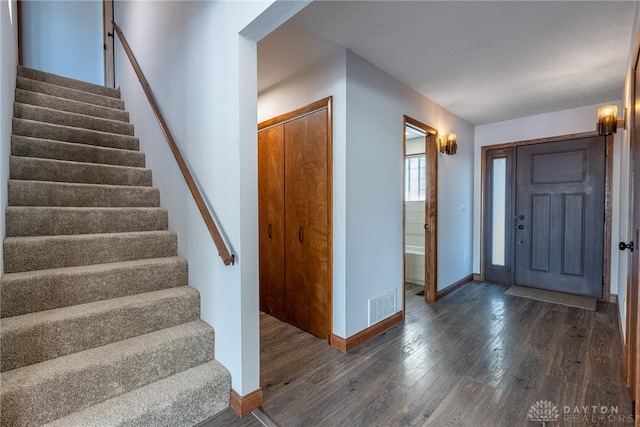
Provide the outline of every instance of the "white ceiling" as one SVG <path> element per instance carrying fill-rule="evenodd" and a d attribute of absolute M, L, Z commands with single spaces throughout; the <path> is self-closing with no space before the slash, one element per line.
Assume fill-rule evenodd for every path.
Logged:
<path fill-rule="evenodd" d="M 258 43 L 258 90 L 262 91 L 296 74 L 345 47 L 472 124 L 482 124 L 621 99 L 631 40 L 634 13 L 637 2 L 625 1 L 324 1 L 315 0 L 287 23 Z"/>

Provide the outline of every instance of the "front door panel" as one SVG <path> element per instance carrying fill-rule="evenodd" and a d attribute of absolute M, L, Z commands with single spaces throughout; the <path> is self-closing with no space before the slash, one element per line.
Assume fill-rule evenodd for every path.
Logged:
<path fill-rule="evenodd" d="M 602 298 L 603 271 L 605 148 L 604 137 L 586 138 L 518 147 L 516 159 L 515 262 L 515 284 Z"/>

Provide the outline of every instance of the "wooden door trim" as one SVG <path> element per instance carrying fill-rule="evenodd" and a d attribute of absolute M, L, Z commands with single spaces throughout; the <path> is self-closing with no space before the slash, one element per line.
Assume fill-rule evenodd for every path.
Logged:
<path fill-rule="evenodd" d="M 114 0 L 102 0 L 103 36 L 104 49 L 103 53 L 104 83 L 105 87 L 115 87 L 115 36 L 113 28 L 111 24 L 115 19 L 114 12 Z"/>
<path fill-rule="evenodd" d="M 257 129 L 259 131 L 297 119 L 323 109 L 327 109 L 327 198 L 327 241 L 328 247 L 327 254 L 328 258 L 327 299 L 327 333 L 325 339 L 332 346 L 332 339 L 333 301 L 332 297 L 333 277 L 333 152 L 332 148 L 333 144 L 332 131 L 333 127 L 332 112 L 332 95 L 300 108 L 264 121 L 258 124 Z"/>
<path fill-rule="evenodd" d="M 304 116 L 326 108 L 328 111 L 329 117 L 327 118 L 331 119 L 331 113 L 332 97 L 330 96 L 314 102 L 308 105 L 264 121 L 258 124 L 258 131 L 263 130 L 269 127 L 282 124 L 292 120 L 298 119 Z M 329 124 L 333 123 L 329 120 Z M 329 139 L 331 139 L 330 135 Z"/>
<path fill-rule="evenodd" d="M 406 137 L 406 127 L 411 126 L 426 134 L 425 151 L 429 175 L 426 179 L 429 183 L 429 192 L 426 197 L 425 222 L 431 231 L 425 235 L 425 272 L 431 272 L 432 280 L 429 282 L 425 280 L 425 301 L 434 302 L 438 299 L 437 290 L 437 199 L 438 175 L 437 169 L 438 163 L 438 149 L 437 145 L 438 133 L 436 129 L 408 116 L 403 115 L 403 154 L 402 161 L 403 178 L 402 195 L 406 184 L 405 179 Z M 403 197 L 402 244 L 403 261 L 402 266 L 402 295 L 403 299 L 402 314 L 404 320 L 406 307 L 405 288 L 405 220 L 404 195 Z"/>
<path fill-rule="evenodd" d="M 626 319 L 626 336 L 624 340 L 624 377 L 632 399 L 635 403 L 634 426 L 640 426 L 640 353 L 638 347 L 640 343 L 640 331 L 639 302 L 631 300 L 633 281 L 633 256 L 639 256 L 631 253 L 628 259 L 627 279 L 626 284 L 627 288 Z M 635 145 L 640 143 L 635 131 L 636 125 L 636 105 L 640 100 L 636 99 L 637 88 L 636 83 L 637 75 L 640 71 L 640 31 L 637 36 L 634 48 L 634 56 L 631 65 L 630 99 L 629 112 L 627 119 L 627 128 L 629 132 L 629 167 L 630 182 L 628 196 L 629 200 L 628 213 L 629 211 L 628 240 L 634 240 L 636 245 L 640 244 L 636 239 L 632 215 L 639 214 L 635 210 L 634 184 L 631 180 L 635 173 L 636 177 L 640 171 L 634 171 L 633 150 Z M 635 352 L 630 352 L 631 336 L 635 336 Z M 631 366 L 635 366 L 635 376 L 632 381 L 630 372 Z"/>
<path fill-rule="evenodd" d="M 486 192 L 485 188 L 486 178 L 486 153 L 490 150 L 562 141 L 566 140 L 593 137 L 597 137 L 598 134 L 596 130 L 589 132 L 577 133 L 557 136 L 490 145 L 481 147 L 481 194 L 480 243 L 480 278 L 484 281 L 484 262 L 485 254 L 484 248 L 486 212 L 484 208 L 486 201 Z M 610 266 L 606 267 L 608 262 L 610 265 L 611 251 L 612 210 L 613 160 L 613 136 L 607 136 L 605 142 L 605 207 L 603 261 L 603 295 L 602 299 L 607 302 L 611 301 L 610 287 L 611 283 L 610 272 Z"/>
<path fill-rule="evenodd" d="M 16 11 L 17 33 L 17 41 L 18 65 L 23 66 L 23 42 L 22 27 L 23 29 L 22 20 L 22 0 L 16 0 Z"/>

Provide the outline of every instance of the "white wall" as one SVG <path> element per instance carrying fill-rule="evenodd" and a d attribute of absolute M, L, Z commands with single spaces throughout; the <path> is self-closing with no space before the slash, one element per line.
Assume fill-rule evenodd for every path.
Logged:
<path fill-rule="evenodd" d="M 612 239 L 616 244 L 620 241 L 628 242 L 634 239 L 633 234 L 629 228 L 629 210 L 630 158 L 630 141 L 631 131 L 629 125 L 627 130 L 617 130 L 620 138 L 620 154 L 618 158 L 619 175 L 613 177 L 619 180 L 619 192 L 614 194 L 619 199 L 619 206 L 618 217 L 619 221 L 618 234 L 612 233 Z M 630 125 L 630 117 L 633 112 L 632 98 L 633 74 L 636 41 L 639 35 L 640 27 L 640 3 L 636 2 L 633 31 L 630 44 L 626 78 L 622 99 L 622 105 L 628 109 L 627 119 Z M 630 251 L 618 251 L 618 264 L 612 264 L 612 278 L 613 270 L 617 270 L 618 282 L 618 298 L 620 318 L 624 336 L 626 336 L 626 309 L 628 266 L 630 259 Z M 635 241 L 636 246 L 640 243 Z M 616 218 L 616 212 L 613 217 Z"/>
<path fill-rule="evenodd" d="M 17 27 L 16 4 L 15 0 L 1 0 L 0 5 L 0 240 L 4 240 L 5 235 L 5 209 L 7 205 L 7 191 L 9 172 L 9 162 L 12 128 L 13 106 L 15 95 L 17 64 L 18 60 L 17 51 Z M 0 272 L 4 271 L 2 256 L 0 256 Z"/>
<path fill-rule="evenodd" d="M 333 333 L 345 339 L 367 328 L 367 300 L 392 288 L 400 302 L 402 295 L 402 269 L 403 139 L 404 132 L 403 115 L 407 115 L 445 133 L 457 132 L 459 144 L 458 155 L 439 158 L 438 289 L 442 289 L 471 274 L 472 224 L 471 207 L 472 197 L 473 127 L 353 53 L 343 51 L 308 71 L 258 95 L 259 121 L 296 109 L 330 94 L 334 96 L 334 133 L 333 148 L 334 222 Z M 402 309 L 398 302 L 397 312 Z"/>
<path fill-rule="evenodd" d="M 103 35 L 103 6 L 101 0 L 67 1 L 22 1 L 23 66 L 32 68 L 101 85 L 104 84 Z"/>
<path fill-rule="evenodd" d="M 178 233 L 180 255 L 188 258 L 190 284 L 201 292 L 202 318 L 216 330 L 216 358 L 232 373 L 232 387 L 239 395 L 245 395 L 259 388 L 259 326 L 257 264 L 257 223 L 256 42 L 240 34 L 243 29 L 256 37 L 299 10 L 300 3 L 264 1 L 244 2 L 152 2 L 116 1 L 115 17 L 139 62 L 189 166 L 213 209 L 237 259 L 236 266 L 224 266 L 189 193 L 119 42 L 116 43 L 116 72 L 118 81 L 143 151 L 147 153 L 147 166 L 153 169 L 154 185 L 160 188 L 162 205 L 169 208 L 169 226 Z"/>
<path fill-rule="evenodd" d="M 588 106 L 516 119 L 507 121 L 478 126 L 475 129 L 474 192 L 474 239 L 473 268 L 476 273 L 480 273 L 480 254 L 481 246 L 480 235 L 481 213 L 481 147 L 504 143 L 595 131 L 597 119 L 597 109 L 604 104 L 597 104 Z M 619 131 L 614 137 L 613 169 L 612 220 L 611 262 L 613 267 L 611 271 L 611 294 L 618 294 L 619 290 L 618 265 L 619 252 L 617 245 L 621 221 L 618 217 L 619 212 L 626 209 L 621 207 L 619 195 L 621 191 L 620 178 L 621 135 Z M 612 101 L 605 104 L 615 104 L 620 106 L 620 101 Z"/>

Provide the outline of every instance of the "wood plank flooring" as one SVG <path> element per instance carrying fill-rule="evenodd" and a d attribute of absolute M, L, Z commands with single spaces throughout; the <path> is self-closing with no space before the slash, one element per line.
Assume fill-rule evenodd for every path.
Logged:
<path fill-rule="evenodd" d="M 623 380 L 623 363 L 616 305 L 600 302 L 595 312 L 505 295 L 505 286 L 473 282 L 433 304 L 427 304 L 415 294 L 420 288 L 407 286 L 407 311 L 405 321 L 345 354 L 328 346 L 326 342 L 265 314 L 261 314 L 261 383 L 264 394 L 263 411 L 279 426 L 531 426 L 543 424 L 527 419 L 529 409 L 539 401 L 550 401 L 557 408 L 559 417 L 556 422 L 546 422 L 547 426 L 630 426 L 631 401 Z M 262 426 L 251 414 L 240 419 L 229 409 L 203 424 L 207 426 Z"/>

